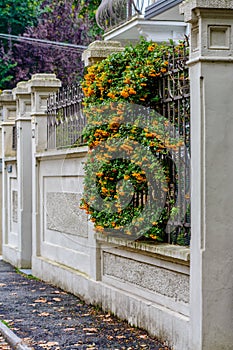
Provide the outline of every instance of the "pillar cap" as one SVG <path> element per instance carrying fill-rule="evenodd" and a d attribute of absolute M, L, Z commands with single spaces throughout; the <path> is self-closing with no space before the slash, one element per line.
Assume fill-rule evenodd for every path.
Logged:
<path fill-rule="evenodd" d="M 21 83 L 20 81 L 12 91 L 14 97 L 15 99 L 17 95 L 22 95 L 29 94 L 28 84 L 29 83 L 25 81 L 21 81 Z"/>
<path fill-rule="evenodd" d="M 1 94 L 0 95 L 0 102 L 2 101 L 6 102 L 7 101 L 13 101 L 13 97 L 12 90 L 3 90 Z"/>
<path fill-rule="evenodd" d="M 180 8 L 180 14 L 184 14 L 184 21 L 187 22 L 192 22 L 194 17 L 195 17 L 194 12 L 195 9 L 208 9 L 221 10 L 219 9 L 228 10 L 233 10 L 233 0 L 186 0 L 181 3 Z"/>
<path fill-rule="evenodd" d="M 31 81 L 30 79 L 28 82 L 29 86 L 32 87 L 43 87 L 47 88 L 52 87 L 57 87 L 57 88 L 61 86 L 61 81 L 58 79 L 57 79 L 55 74 L 49 74 L 39 73 L 32 75 Z"/>
<path fill-rule="evenodd" d="M 82 60 L 84 61 L 85 66 L 90 66 L 104 59 L 110 55 L 110 54 L 123 51 L 125 47 L 122 47 L 121 43 L 117 41 L 103 41 L 97 40 L 90 44 L 87 49 L 83 52 L 82 56 Z"/>

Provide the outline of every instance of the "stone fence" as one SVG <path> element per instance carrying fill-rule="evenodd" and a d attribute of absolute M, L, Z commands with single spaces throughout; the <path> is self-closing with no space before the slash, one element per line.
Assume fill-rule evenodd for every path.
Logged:
<path fill-rule="evenodd" d="M 189 249 L 166 244 L 154 245 L 123 241 L 115 238 L 107 239 L 95 233 L 87 216 L 78 208 L 83 189 L 83 165 L 87 152 L 87 146 L 58 150 L 47 150 L 47 126 L 46 103 L 49 94 L 57 90 L 61 84 L 53 74 L 35 74 L 30 81 L 20 83 L 11 91 L 4 91 L 0 98 L 2 111 L 3 203 L 3 235 L 2 246 L 3 258 L 18 267 L 31 268 L 34 275 L 80 296 L 90 303 L 98 304 L 134 325 L 145 328 L 177 350 L 233 350 L 233 308 L 232 303 L 233 281 L 232 267 L 233 253 L 232 216 L 233 198 L 232 181 L 233 165 L 232 161 L 233 139 L 232 104 L 233 78 L 233 0 L 185 0 L 181 8 L 191 27 L 190 77 L 191 85 L 191 143 L 192 221 L 191 258 L 189 258 Z M 93 44 L 84 58 L 89 62 L 103 56 L 103 51 Z M 14 125 L 17 146 L 12 148 Z"/>
<path fill-rule="evenodd" d="M 3 92 L 0 102 L 4 111 L 2 124 L 3 150 L 3 240 L 2 244 L 3 258 L 19 268 L 32 268 L 33 274 L 43 280 L 51 282 L 81 297 L 91 303 L 98 304 L 134 325 L 145 328 L 151 333 L 172 344 L 176 341 L 178 348 L 187 349 L 188 341 L 189 307 L 189 249 L 184 247 L 176 247 L 168 244 L 152 245 L 120 240 L 116 238 L 108 239 L 95 233 L 92 226 L 83 210 L 78 209 L 83 190 L 83 165 L 88 150 L 86 146 L 57 150 L 47 148 L 47 97 L 61 86 L 60 81 L 52 74 L 35 74 L 30 81 L 19 83 L 15 89 Z M 14 134 L 16 138 L 16 147 L 13 147 Z"/>

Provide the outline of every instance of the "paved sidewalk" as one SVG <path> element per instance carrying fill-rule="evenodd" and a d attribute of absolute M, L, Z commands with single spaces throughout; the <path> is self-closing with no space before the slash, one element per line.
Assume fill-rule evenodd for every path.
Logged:
<path fill-rule="evenodd" d="M 145 331 L 133 328 L 126 323 L 109 314 L 104 312 L 93 306 L 87 305 L 78 298 L 46 283 L 36 280 L 31 277 L 16 273 L 13 267 L 0 259 L 0 318 L 11 330 L 29 346 L 36 350 L 47 349 L 54 350 L 67 349 L 71 350 L 82 349 L 98 349 L 102 350 L 109 349 L 118 349 L 135 350 L 137 349 L 168 350 L 168 348 L 149 336 Z M 9 349 L 1 346 L 0 342 L 0 349 Z"/>

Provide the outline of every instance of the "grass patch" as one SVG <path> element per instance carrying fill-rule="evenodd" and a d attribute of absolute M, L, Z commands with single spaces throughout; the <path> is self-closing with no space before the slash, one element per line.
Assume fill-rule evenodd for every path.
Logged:
<path fill-rule="evenodd" d="M 8 321 L 7 323 L 6 321 L 1 319 L 1 321 L 0 319 L 1 323 L 5 325 L 6 327 L 11 328 L 9 324 L 8 325 Z"/>
<path fill-rule="evenodd" d="M 21 271 L 20 270 L 19 268 L 15 268 L 15 272 L 30 280 L 33 280 L 40 281 L 40 279 L 30 274 L 26 274 Z"/>

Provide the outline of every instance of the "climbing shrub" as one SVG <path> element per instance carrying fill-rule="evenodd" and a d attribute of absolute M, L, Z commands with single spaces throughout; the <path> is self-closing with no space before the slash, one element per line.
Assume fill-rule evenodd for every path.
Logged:
<path fill-rule="evenodd" d="M 136 46 L 130 46 L 120 53 L 113 54 L 103 61 L 88 68 L 82 84 L 85 97 L 83 102 L 88 123 L 83 133 L 89 147 L 88 159 L 85 166 L 84 194 L 81 204 L 81 208 L 85 209 L 94 223 L 96 230 L 101 232 L 131 239 L 148 239 L 160 242 L 166 241 L 166 228 L 168 220 L 175 216 L 178 210 L 176 206 L 176 166 L 175 162 L 176 154 L 184 144 L 175 127 L 164 117 L 158 113 L 159 108 L 161 77 L 168 72 L 169 66 L 168 56 L 180 51 L 181 44 L 174 49 L 173 45 L 160 45 L 143 40 Z"/>

